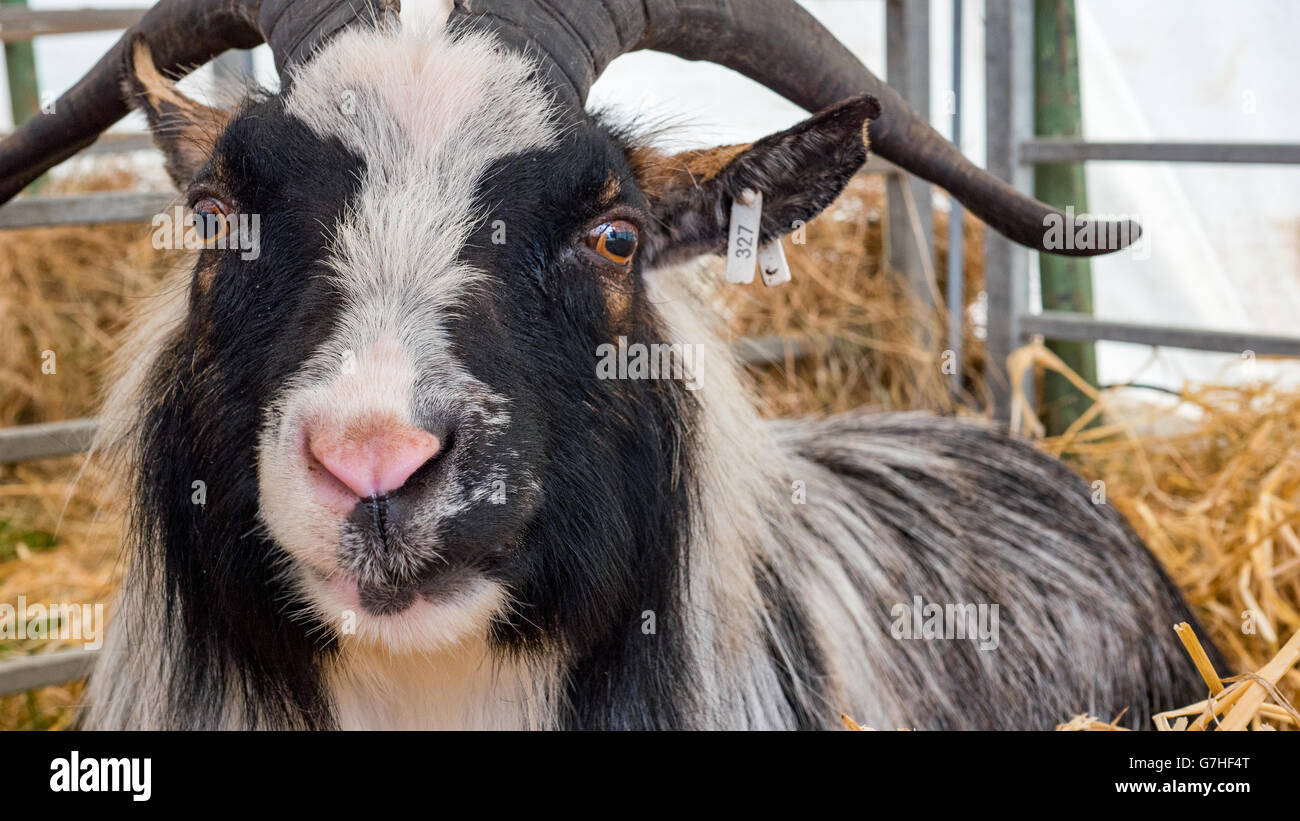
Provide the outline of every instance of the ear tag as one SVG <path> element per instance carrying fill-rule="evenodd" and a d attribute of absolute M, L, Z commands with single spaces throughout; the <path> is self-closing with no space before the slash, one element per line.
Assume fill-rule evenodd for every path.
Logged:
<path fill-rule="evenodd" d="M 726 280 L 731 283 L 743 284 L 752 283 L 757 254 L 762 205 L 762 193 L 748 189 L 732 202 L 727 255 Z"/>
<path fill-rule="evenodd" d="M 778 238 L 771 241 L 759 249 L 757 258 L 764 285 L 770 287 L 777 286 L 791 281 L 791 274 L 781 240 Z"/>

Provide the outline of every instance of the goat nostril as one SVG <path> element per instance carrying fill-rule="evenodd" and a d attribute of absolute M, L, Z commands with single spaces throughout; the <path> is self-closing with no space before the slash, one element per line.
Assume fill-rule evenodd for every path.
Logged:
<path fill-rule="evenodd" d="M 360 430 L 344 427 L 341 433 L 326 430 L 308 434 L 308 447 L 311 454 L 321 466 L 359 498 L 379 496 L 401 488 L 416 471 L 440 452 L 441 444 L 437 437 L 420 428 L 398 424 L 385 424 Z"/>

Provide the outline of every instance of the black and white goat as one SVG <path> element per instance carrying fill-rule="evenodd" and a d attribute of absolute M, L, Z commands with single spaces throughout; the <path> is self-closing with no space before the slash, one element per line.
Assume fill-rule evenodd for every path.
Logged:
<path fill-rule="evenodd" d="M 917 414 L 852 413 L 822 421 L 763 421 L 687 260 L 726 249 L 730 204 L 748 189 L 764 194 L 760 242 L 771 242 L 828 206 L 873 149 L 951 190 L 999 231 L 1040 249 L 1048 209 L 970 166 L 794 2 L 479 0 L 459 3 L 445 31 L 403 29 L 391 1 L 163 0 L 67 97 L 0 147 L 1 197 L 94 138 L 132 104 L 143 110 L 207 241 L 141 316 L 105 410 L 105 448 L 122 453 L 132 481 L 128 571 L 104 654 L 87 691 L 86 727 L 254 727 L 811 728 L 835 726 L 842 711 L 876 727 L 1043 728 L 1084 709 L 1142 726 L 1154 710 L 1196 700 L 1202 691 L 1168 628 L 1191 617 L 1179 593 L 1125 522 L 1061 464 L 982 424 Z M 587 89 L 610 59 L 639 47 L 730 65 L 819 114 L 789 130 L 748 145 L 666 156 L 583 110 Z M 284 88 L 223 111 L 184 98 L 164 75 L 265 39 L 275 50 Z M 602 345 L 698 345 L 687 379 L 600 379 Z M 260 216 L 259 255 L 222 250 L 238 214 Z M 996 605 L 981 641 L 953 639 Z"/>

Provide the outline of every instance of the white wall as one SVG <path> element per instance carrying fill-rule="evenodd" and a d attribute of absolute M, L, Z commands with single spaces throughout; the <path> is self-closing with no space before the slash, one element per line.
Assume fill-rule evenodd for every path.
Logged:
<path fill-rule="evenodd" d="M 1126 256 L 1096 260 L 1094 267 L 1098 314 L 1112 318 L 1300 336 L 1300 167 L 1226 165 L 1094 163 L 1088 165 L 1089 196 L 1094 210 L 1138 214 L 1150 236 L 1151 258 L 1143 262 Z M 1127 0 L 1079 0 L 1079 26 L 1086 135 L 1089 139 L 1300 142 L 1300 94 L 1297 90 L 1300 26 L 1297 4 L 1285 0 L 1189 0 L 1137 3 Z M 1169 351 L 1147 380 L 1175 386 L 1184 378 L 1250 378 L 1239 356 Z M 1098 350 L 1104 379 L 1121 380 L 1148 358 L 1149 348 L 1105 344 Z M 1296 364 L 1287 363 L 1287 381 L 1300 378 Z M 1267 376 L 1275 369 L 1261 364 L 1260 375 Z"/>

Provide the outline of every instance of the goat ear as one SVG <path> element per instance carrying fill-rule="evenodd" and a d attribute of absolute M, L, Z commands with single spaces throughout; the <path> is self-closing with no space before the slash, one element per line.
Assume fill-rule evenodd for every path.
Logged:
<path fill-rule="evenodd" d="M 199 103 L 180 93 L 175 84 L 157 69 L 148 46 L 143 37 L 136 37 L 128 51 L 130 70 L 125 73 L 124 88 L 128 100 L 146 115 L 155 145 L 164 153 L 166 170 L 179 188 L 184 189 L 208 160 L 217 139 L 231 121 L 230 112 Z"/>
<path fill-rule="evenodd" d="M 669 156 L 650 150 L 633 150 L 629 155 L 633 172 L 661 230 L 654 232 L 645 250 L 648 265 L 661 265 L 706 253 L 725 253 L 732 201 L 748 188 L 763 193 L 761 243 L 786 235 L 830 205 L 865 162 L 868 154 L 867 122 L 879 115 L 879 104 L 874 97 L 860 96 L 837 103 L 796 126 L 751 144 L 685 152 Z"/>

